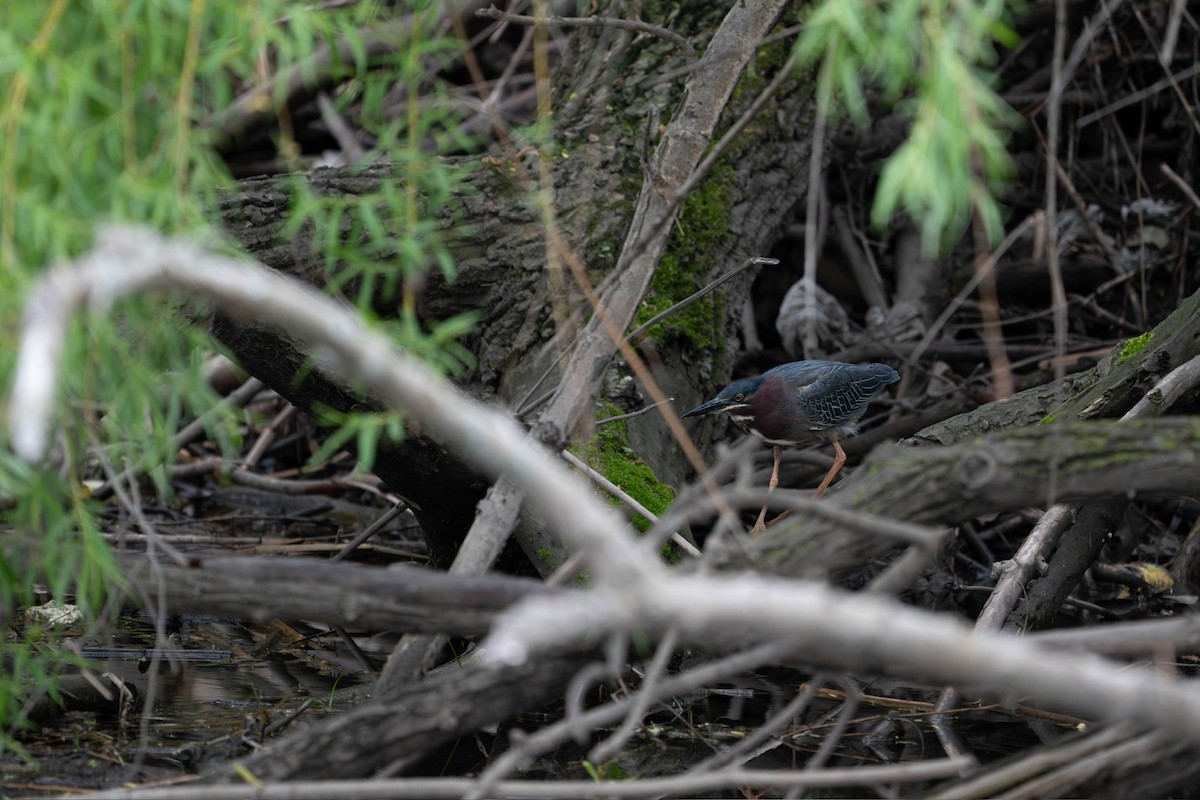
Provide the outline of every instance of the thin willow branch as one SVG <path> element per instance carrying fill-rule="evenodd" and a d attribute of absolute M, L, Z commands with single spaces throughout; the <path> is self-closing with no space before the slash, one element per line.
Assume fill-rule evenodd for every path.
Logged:
<path fill-rule="evenodd" d="M 553 25 L 563 27 L 608 27 L 649 34 L 662 38 L 680 46 L 690 58 L 695 56 L 694 48 L 687 38 L 668 29 L 640 20 L 596 16 L 582 17 L 543 16 L 536 17 L 505 12 L 493 6 L 478 10 L 474 13 L 478 17 L 526 25 Z"/>

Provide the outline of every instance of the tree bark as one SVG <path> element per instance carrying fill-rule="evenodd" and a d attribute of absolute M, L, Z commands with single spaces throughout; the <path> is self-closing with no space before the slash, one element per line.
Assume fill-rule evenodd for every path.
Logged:
<path fill-rule="evenodd" d="M 290 736 L 232 765 L 225 765 L 209 776 L 213 783 L 241 783 L 246 771 L 263 781 L 366 777 L 387 767 L 389 773 L 399 773 L 438 746 L 522 710 L 534 708 L 562 696 L 568 677 L 595 655 L 589 652 L 567 652 L 535 658 L 518 667 L 475 663 L 462 667 L 454 663 L 386 701 L 366 703 L 337 717 L 322 722 L 318 731 L 304 731 Z"/>
<path fill-rule="evenodd" d="M 468 391 L 513 405 L 554 386 L 554 364 L 578 327 L 556 331 L 551 311 L 555 301 L 579 312 L 580 290 L 568 286 L 568 298 L 556 297 L 546 274 L 546 232 L 518 179 L 525 167 L 503 157 L 488 164 L 473 156 L 450 160 L 453 164 L 476 167 L 441 218 L 455 256 L 455 281 L 431 273 L 420 293 L 418 314 L 432 321 L 473 309 L 484 315 L 466 342 L 479 363 L 463 382 Z M 563 157 L 554 160 L 555 214 L 570 249 L 585 262 L 591 282 L 601 286 L 616 264 L 641 184 L 644 123 L 677 104 L 681 79 L 663 80 L 662 73 L 687 62 L 675 44 L 621 29 L 576 29 L 556 80 L 553 138 Z M 788 83 L 748 126 L 682 209 L 661 266 L 646 295 L 676 302 L 750 255 L 764 255 L 778 237 L 782 221 L 804 194 L 812 97 L 799 79 Z M 472 518 L 487 482 L 415 430 L 402 445 L 381 447 L 374 470 L 398 493 L 411 502 L 428 538 L 434 564 L 447 565 Z M 642 347 L 657 367 L 653 375 L 666 393 L 691 403 L 725 381 L 737 344 L 738 310 L 717 296 L 699 302 L 686 325 L 668 320 Z M 223 199 L 221 211 L 227 226 L 247 250 L 269 266 L 320 285 L 326 282 L 323 253 L 308 228 L 285 238 L 282 227 L 294 176 L 245 180 L 237 193 Z M 320 404 L 340 411 L 381 408 L 377 400 L 360 396 L 314 372 L 303 372 L 304 353 L 283 335 L 217 318 L 212 329 L 249 371 L 305 410 Z M 680 483 L 691 472 L 656 416 L 648 414 L 629 423 L 629 446 L 668 484 Z M 325 194 L 362 193 L 393 177 L 387 165 L 356 174 L 348 170 L 318 170 L 304 177 L 313 191 Z M 724 127 L 748 106 L 790 45 L 781 41 L 764 48 L 721 120 Z M 716 29 L 726 8 L 707 7 L 670 18 L 673 29 L 690 34 Z M 607 398 L 628 411 L 645 401 L 638 391 L 612 380 Z M 642 9 L 643 20 L 661 23 L 676 12 L 651 5 Z M 744 291 L 753 274 L 731 283 L 732 293 Z M 552 378 L 538 384 L 548 368 Z"/>
<path fill-rule="evenodd" d="M 464 390 L 517 407 L 556 383 L 560 358 L 585 327 L 590 311 L 581 305 L 582 291 L 569 285 L 566 297 L 556 296 L 546 269 L 547 233 L 528 200 L 537 187 L 520 182 L 525 166 L 502 155 L 489 161 L 468 157 L 451 162 L 476 167 L 440 218 L 455 257 L 455 281 L 431 273 L 418 293 L 418 314 L 429 321 L 476 309 L 483 317 L 465 342 L 479 361 L 463 382 Z M 575 31 L 556 82 L 554 179 L 555 215 L 559 231 L 601 294 L 619 289 L 618 264 L 639 192 L 675 191 L 673 186 L 643 188 L 644 154 L 653 150 L 660 111 L 689 106 L 679 89 L 686 77 L 663 81 L 662 73 L 691 61 L 691 55 L 660 39 L 604 27 Z M 635 307 L 642 293 L 669 306 L 751 256 L 766 254 L 779 234 L 782 222 L 804 193 L 812 99 L 797 75 L 763 108 L 675 215 L 678 221 L 653 279 L 624 294 Z M 355 775 L 411 762 L 439 743 L 553 698 L 588 655 L 570 653 L 561 658 L 539 659 L 522 669 L 474 667 L 371 704 L 314 731 L 297 734 L 243 763 L 260 778 Z M 471 522 L 487 483 L 416 429 L 400 446 L 380 448 L 374 470 L 414 507 L 437 563 L 446 565 Z M 737 345 L 738 307 L 712 295 L 691 307 L 686 324 L 675 318 L 653 330 L 642 346 L 664 391 L 691 403 L 725 380 Z M 327 281 L 323 254 L 310 229 L 285 238 L 282 227 L 294 177 L 246 180 L 237 194 L 223 199 L 222 216 L 244 247 L 267 265 L 320 286 Z M 302 408 L 381 409 L 384 404 L 305 368 L 305 352 L 283 333 L 216 318 L 212 329 L 248 370 Z M 691 34 L 702 45 L 724 16 L 759 13 L 760 28 L 749 41 L 762 37 L 774 16 L 767 3 L 687 8 L 643 6 L 641 18 Z M 647 414 L 629 423 L 629 448 L 669 483 L 680 483 L 691 472 L 657 418 Z M 732 96 L 715 134 L 739 116 L 782 63 L 789 43 L 768 45 Z M 385 165 L 358 174 L 322 169 L 304 177 L 312 190 L 327 194 L 368 192 L 394 177 Z M 627 381 L 609 380 L 605 399 L 627 411 L 645 402 Z M 574 390 L 588 393 L 575 406 L 591 408 L 598 388 L 591 376 Z M 552 309 L 557 301 L 570 311 L 567 324 L 557 328 Z M 754 276 L 746 273 L 728 291 L 742 293 Z"/>
<path fill-rule="evenodd" d="M 368 630 L 390 630 L 470 636 L 485 634 L 498 614 L 512 604 L 528 596 L 552 594 L 565 591 L 530 579 L 500 576 L 449 576 L 439 571 L 402 565 L 383 568 L 331 563 L 323 560 L 264 556 L 206 559 L 189 568 L 166 565 L 152 565 L 143 559 L 131 560 L 122 571 L 132 586 L 135 599 L 143 608 L 162 600 L 169 612 L 226 615 L 261 621 L 276 618 L 300 619 Z"/>
<path fill-rule="evenodd" d="M 951 444 L 989 431 L 1036 424 L 1045 420 L 1102 418 L 1120 416 L 1149 390 L 1166 373 L 1200 354 L 1200 291 L 1187 298 L 1164 320 L 1151 331 L 1142 346 L 1128 345 L 1101 360 L 1096 367 L 1081 373 L 1064 377 L 1062 381 L 1032 388 L 1005 399 L 956 416 L 929 427 L 912 438 L 911 444 Z"/>
<path fill-rule="evenodd" d="M 1200 422 L 1178 417 L 1152 420 L 1065 422 L 1004 431 L 946 447 L 913 449 L 897 445 L 883 446 L 870 455 L 854 477 L 824 501 L 855 510 L 913 522 L 948 525 L 983 514 L 1043 504 L 1133 493 L 1191 494 L 1200 483 Z M 772 526 L 746 544 L 752 561 L 761 570 L 782 574 L 813 576 L 856 569 L 894 547 L 894 540 L 847 535 L 844 527 L 824 517 L 797 512 L 794 519 Z"/>

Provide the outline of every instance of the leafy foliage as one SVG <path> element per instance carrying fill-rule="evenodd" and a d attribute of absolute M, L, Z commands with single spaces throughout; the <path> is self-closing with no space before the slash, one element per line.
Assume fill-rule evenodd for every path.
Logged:
<path fill-rule="evenodd" d="M 801 64 L 819 63 L 818 99 L 826 114 L 841 106 L 860 128 L 869 123 L 865 83 L 879 89 L 883 99 L 913 120 L 908 138 L 884 164 L 872 212 L 872 223 L 883 228 L 900 209 L 920 225 L 925 249 L 933 252 L 957 239 L 976 213 L 992 240 L 1002 235 L 1002 208 L 995 197 L 1013 170 L 1006 146 L 1006 132 L 1019 119 L 994 90 L 985 68 L 995 62 L 997 43 L 1011 47 L 1017 36 L 1006 24 L 1007 5 L 999 0 L 969 0 L 962 2 L 905 0 L 883 4 L 866 0 L 826 0 L 814 9 L 798 45 Z"/>
<path fill-rule="evenodd" d="M 234 185 L 207 126 L 245 90 L 295 66 L 310 74 L 315 52 L 347 41 L 353 58 L 335 66 L 346 88 L 334 100 L 343 109 L 358 101 L 373 110 L 397 83 L 403 87 L 402 115 L 364 114 L 375 143 L 364 162 L 393 161 L 399 180 L 382 182 L 377 192 L 352 198 L 315 198 L 298 179 L 291 229 L 310 224 L 324 244 L 334 288 L 354 284 L 362 307 L 377 289 L 396 291 L 396 277 L 412 278 L 431 268 L 450 274 L 452 266 L 437 217 L 462 178 L 430 155 L 430 144 L 462 147 L 455 117 L 446 104 L 427 104 L 429 63 L 443 57 L 450 44 L 430 35 L 436 3 L 396 9 L 410 38 L 387 56 L 368 55 L 363 32 L 377 22 L 378 3 L 298 5 L 287 0 L 95 0 L 79 4 L 57 1 L 12 6 L 0 31 L 0 82 L 5 100 L 0 112 L 0 304 L 6 320 L 20 320 L 27 291 L 43 268 L 86 252 L 98 222 L 127 220 L 168 232 L 218 238 L 211 225 L 219 194 Z M 132 467 L 144 473 L 170 461 L 179 422 L 209 409 L 216 399 L 199 373 L 208 339 L 186 319 L 191 312 L 170 298 L 123 301 L 109 317 L 92 316 L 75 326 L 59 395 L 61 428 L 54 469 L 31 470 L 0 448 L 0 497 L 5 507 L 0 537 L 0 613 L 9 629 L 0 657 L 0 747 L 32 685 L 48 686 L 60 660 L 52 634 L 22 630 L 15 614 L 33 601 L 33 583 L 42 582 L 58 600 L 72 599 L 93 615 L 100 610 L 105 592 L 121 578 L 104 539 L 97 505 L 87 500 L 87 482 Z M 461 369 L 469 355 L 456 342 L 472 323 L 469 317 L 446 321 L 429 333 L 415 317 L 412 297 L 401 293 L 395 339 L 447 369 Z M 347 417 L 343 439 L 356 439 L 367 456 L 395 421 Z M 0 381 L 11 382 L 19 329 L 10 322 L 0 334 Z M 235 448 L 239 436 L 235 419 L 214 419 L 215 438 Z M 276 143 L 282 160 L 293 159 L 299 151 L 284 120 Z"/>

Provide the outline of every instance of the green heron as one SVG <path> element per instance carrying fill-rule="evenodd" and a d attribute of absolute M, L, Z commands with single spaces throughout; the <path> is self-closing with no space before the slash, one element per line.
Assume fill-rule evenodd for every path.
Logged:
<path fill-rule="evenodd" d="M 836 453 L 834 464 L 821 482 L 814 496 L 820 498 L 847 459 L 839 439 L 857 434 L 856 424 L 864 414 L 869 403 L 886 387 L 898 381 L 901 376 L 892 368 L 882 364 L 857 365 L 827 360 L 806 360 L 779 365 L 758 376 L 737 381 L 724 388 L 715 398 L 684 414 L 684 418 L 724 412 L 746 434 L 755 436 L 774 446 L 774 464 L 768 491 L 776 488 L 783 449 L 825 440 L 833 445 Z M 763 529 L 766 511 L 764 506 L 754 530 Z"/>

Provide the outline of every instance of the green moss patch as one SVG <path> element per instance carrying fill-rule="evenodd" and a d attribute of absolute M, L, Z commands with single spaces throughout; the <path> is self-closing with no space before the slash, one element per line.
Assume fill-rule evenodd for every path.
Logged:
<path fill-rule="evenodd" d="M 660 481 L 647 463 L 629 446 L 627 422 L 623 420 L 600 425 L 580 456 L 595 469 L 640 503 L 649 511 L 657 515 L 662 514 L 674 501 L 674 491 L 670 486 Z M 638 514 L 632 514 L 632 523 L 640 531 L 645 532 L 651 525 L 650 521 Z M 624 411 L 611 403 L 601 407 L 601 417 L 620 415 Z M 609 502 L 614 506 L 620 506 L 621 502 L 612 497 Z"/>
<path fill-rule="evenodd" d="M 711 252 L 726 235 L 734 197 L 729 188 L 733 173 L 732 167 L 723 158 L 703 182 L 689 196 L 680 209 L 679 222 L 672 234 L 635 320 L 635 327 L 699 290 L 712 267 Z M 713 293 L 691 304 L 656 325 L 647 335 L 660 343 L 675 337 L 686 339 L 699 349 L 719 349 L 724 299 Z"/>
<path fill-rule="evenodd" d="M 1147 332 L 1141 335 L 1127 340 L 1122 344 L 1118 353 L 1118 364 L 1123 364 L 1142 350 L 1153 338 L 1153 332 Z"/>

